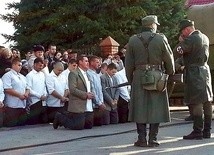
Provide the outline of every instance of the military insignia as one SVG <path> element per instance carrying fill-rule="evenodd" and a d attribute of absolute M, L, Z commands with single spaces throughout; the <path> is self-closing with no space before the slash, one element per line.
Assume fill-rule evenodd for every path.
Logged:
<path fill-rule="evenodd" d="M 183 51 L 180 45 L 179 47 L 178 45 L 177 49 L 176 49 L 179 54 L 183 54 Z"/>

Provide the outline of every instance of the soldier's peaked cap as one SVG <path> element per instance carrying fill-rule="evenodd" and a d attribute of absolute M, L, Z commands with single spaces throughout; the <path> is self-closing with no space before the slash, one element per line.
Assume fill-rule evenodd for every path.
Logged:
<path fill-rule="evenodd" d="M 154 23 L 158 25 L 161 25 L 159 23 L 156 15 L 149 15 L 143 18 L 142 19 L 142 26 L 146 26 L 150 25 Z"/>
<path fill-rule="evenodd" d="M 189 19 L 185 19 L 181 21 L 179 25 L 179 28 L 181 32 L 184 28 L 191 26 L 194 26 L 194 21 L 188 20 Z"/>

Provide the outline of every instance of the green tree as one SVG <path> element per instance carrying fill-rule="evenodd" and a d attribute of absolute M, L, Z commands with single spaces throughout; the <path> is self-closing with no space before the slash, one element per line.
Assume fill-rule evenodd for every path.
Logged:
<path fill-rule="evenodd" d="M 165 34 L 170 40 L 170 42 L 173 46 L 177 40 L 177 32 L 178 34 L 177 24 L 180 19 L 184 17 L 185 13 L 183 8 L 184 0 L 122 0 L 71 0 L 21 0 L 21 3 L 12 3 L 8 4 L 8 8 L 13 8 L 17 10 L 17 13 L 8 14 L 1 17 L 6 21 L 12 21 L 16 30 L 14 35 L 10 36 L 6 34 L 3 35 L 8 39 L 17 42 L 16 47 L 21 50 L 27 50 L 34 44 L 42 44 L 46 47 L 49 43 L 53 43 L 62 48 L 85 48 L 98 46 L 100 39 L 109 36 L 113 37 L 115 40 L 123 46 L 128 42 L 128 38 L 132 35 L 140 32 L 141 24 L 141 18 L 146 15 L 151 14 L 156 14 L 158 17 L 161 24 L 159 30 Z"/>

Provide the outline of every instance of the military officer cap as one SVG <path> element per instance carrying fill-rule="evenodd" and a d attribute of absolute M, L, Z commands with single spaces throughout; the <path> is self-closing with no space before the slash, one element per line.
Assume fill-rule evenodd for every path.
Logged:
<path fill-rule="evenodd" d="M 189 19 L 185 19 L 181 21 L 179 25 L 180 31 L 181 31 L 185 28 L 190 26 L 194 26 L 194 21 L 188 20 Z"/>
<path fill-rule="evenodd" d="M 142 26 L 148 26 L 154 23 L 158 25 L 161 25 L 159 23 L 156 15 L 149 15 L 145 17 L 142 19 Z"/>

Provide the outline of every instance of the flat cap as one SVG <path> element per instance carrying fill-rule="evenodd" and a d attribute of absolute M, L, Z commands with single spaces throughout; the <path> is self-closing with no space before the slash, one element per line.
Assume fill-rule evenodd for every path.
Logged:
<path fill-rule="evenodd" d="M 45 51 L 44 47 L 41 45 L 35 45 L 34 44 L 33 49 L 34 52 L 39 51 Z"/>
<path fill-rule="evenodd" d="M 179 28 L 181 32 L 184 28 L 191 26 L 194 26 L 194 21 L 188 20 L 189 19 L 185 19 L 181 21 L 179 25 Z"/>
<path fill-rule="evenodd" d="M 158 25 L 161 25 L 159 23 L 156 15 L 149 15 L 145 17 L 142 19 L 142 26 L 146 26 L 150 25 L 154 23 Z"/>

